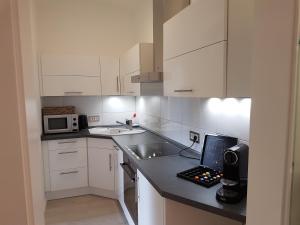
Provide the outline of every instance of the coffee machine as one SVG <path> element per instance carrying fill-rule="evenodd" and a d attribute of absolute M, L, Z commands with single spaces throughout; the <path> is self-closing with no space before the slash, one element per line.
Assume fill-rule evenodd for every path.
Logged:
<path fill-rule="evenodd" d="M 217 200 L 227 203 L 236 203 L 242 200 L 242 198 L 246 195 L 247 191 L 248 166 L 249 147 L 245 144 L 239 144 L 229 148 L 225 149 L 223 155 L 223 177 L 221 180 L 222 187 L 217 191 L 216 196 Z"/>

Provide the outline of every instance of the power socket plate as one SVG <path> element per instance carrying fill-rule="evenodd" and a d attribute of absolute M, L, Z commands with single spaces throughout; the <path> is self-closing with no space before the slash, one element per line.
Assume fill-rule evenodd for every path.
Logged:
<path fill-rule="evenodd" d="M 190 140 L 193 141 L 194 141 L 194 137 L 196 137 L 197 138 L 195 142 L 198 143 L 200 143 L 200 134 L 196 132 L 192 131 L 190 131 Z"/>

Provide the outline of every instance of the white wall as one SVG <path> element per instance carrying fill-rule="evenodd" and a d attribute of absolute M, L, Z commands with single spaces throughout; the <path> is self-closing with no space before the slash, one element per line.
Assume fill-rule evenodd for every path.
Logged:
<path fill-rule="evenodd" d="M 285 188 L 288 183 L 287 180 L 286 162 L 288 150 L 290 133 L 289 125 L 290 117 L 290 108 L 293 72 L 294 68 L 293 63 L 293 56 L 297 43 L 295 33 L 296 0 L 255 0 L 254 42 L 253 49 L 252 98 L 250 144 L 251 148 L 249 162 L 249 174 L 247 208 L 247 225 L 283 225 L 285 203 Z"/>
<path fill-rule="evenodd" d="M 153 1 L 151 0 L 141 0 L 141 3 L 137 5 L 134 16 L 137 39 L 139 42 L 152 43 L 153 41 Z"/>
<path fill-rule="evenodd" d="M 77 113 L 81 114 L 85 114 L 89 116 L 98 115 L 100 116 L 100 121 L 95 123 L 90 123 L 89 126 L 104 125 L 113 125 L 117 120 L 125 122 L 125 119 L 130 119 L 135 111 L 135 97 L 118 96 L 114 96 L 110 97 L 105 96 L 100 97 L 42 97 L 42 106 L 66 106 L 71 105 L 76 107 Z"/>
<path fill-rule="evenodd" d="M 37 25 L 38 53 L 45 53 L 94 54 L 108 56 L 119 56 L 138 42 L 153 42 L 153 7 L 152 0 L 95 0 L 91 1 L 75 0 L 34 0 L 37 10 Z"/>
<path fill-rule="evenodd" d="M 127 8 L 125 3 L 119 5 L 114 1 L 93 0 L 89 1 L 79 0 L 35 0 L 37 11 L 37 22 L 38 50 L 42 53 L 63 53 L 86 54 L 92 54 L 112 56 L 117 56 L 133 46 L 138 40 L 134 24 L 136 24 L 135 18 L 131 8 Z"/>
<path fill-rule="evenodd" d="M 248 142 L 249 138 L 250 109 L 251 105 L 251 99 L 213 99 L 185 98 L 163 97 L 137 97 L 137 115 L 141 124 L 165 136 L 175 140 L 185 145 L 189 146 L 191 142 L 189 139 L 189 131 L 192 130 L 200 133 L 201 137 L 201 144 L 193 146 L 195 150 L 201 151 L 205 135 L 209 133 L 214 133 L 237 137 L 244 142 Z"/>

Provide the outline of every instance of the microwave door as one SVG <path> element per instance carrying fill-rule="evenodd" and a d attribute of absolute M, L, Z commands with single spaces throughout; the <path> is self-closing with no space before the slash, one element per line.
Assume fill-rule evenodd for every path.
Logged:
<path fill-rule="evenodd" d="M 46 133 L 55 133 L 59 132 L 60 133 L 64 132 L 68 132 L 72 121 L 66 116 L 67 117 L 57 116 L 48 116 L 45 120 L 45 128 Z"/>

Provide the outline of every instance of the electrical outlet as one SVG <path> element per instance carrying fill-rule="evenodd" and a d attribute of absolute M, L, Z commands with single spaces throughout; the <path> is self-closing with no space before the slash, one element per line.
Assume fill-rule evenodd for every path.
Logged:
<path fill-rule="evenodd" d="M 196 132 L 192 131 L 190 131 L 190 140 L 193 141 L 194 141 L 195 136 L 196 137 L 196 141 L 194 142 L 199 143 L 200 143 L 200 134 Z"/>
<path fill-rule="evenodd" d="M 100 116 L 98 115 L 94 115 L 92 116 L 88 116 L 88 122 L 92 122 L 90 123 L 95 122 L 99 122 L 100 120 Z"/>

